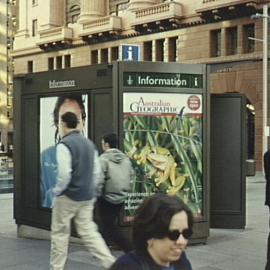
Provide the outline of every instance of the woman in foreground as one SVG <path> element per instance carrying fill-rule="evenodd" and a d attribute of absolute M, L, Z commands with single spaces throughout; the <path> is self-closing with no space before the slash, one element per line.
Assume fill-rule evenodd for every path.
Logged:
<path fill-rule="evenodd" d="M 150 197 L 146 198 L 142 204 L 138 209 L 133 228 L 133 240 L 135 251 L 126 254 L 118 258 L 116 262 L 112 266 L 109 270 L 192 270 L 191 265 L 185 254 L 185 249 L 189 239 L 192 234 L 193 217 L 191 212 L 187 206 L 177 197 L 163 194 L 157 194 Z"/>

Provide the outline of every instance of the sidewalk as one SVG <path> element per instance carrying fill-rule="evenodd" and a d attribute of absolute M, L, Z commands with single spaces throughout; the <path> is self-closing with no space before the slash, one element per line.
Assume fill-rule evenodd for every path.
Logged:
<path fill-rule="evenodd" d="M 263 270 L 265 265 L 266 247 L 269 228 L 269 211 L 264 205 L 264 186 L 265 180 L 261 174 L 258 174 L 254 177 L 247 177 L 247 202 L 246 206 L 247 212 L 247 225 L 245 230 L 234 230 L 212 229 L 206 245 L 197 245 L 188 247 L 187 254 L 191 261 L 194 270 Z M 13 198 L 12 194 L 0 194 L 0 269 L 7 270 L 49 270 L 49 253 L 50 245 L 49 241 L 17 238 L 16 233 L 16 226 L 13 219 Z M 80 269 L 81 270 L 101 270 L 96 260 L 89 256 L 83 246 L 74 244 L 70 244 L 69 255 L 66 270 Z M 112 251 L 118 257 L 122 252 Z"/>

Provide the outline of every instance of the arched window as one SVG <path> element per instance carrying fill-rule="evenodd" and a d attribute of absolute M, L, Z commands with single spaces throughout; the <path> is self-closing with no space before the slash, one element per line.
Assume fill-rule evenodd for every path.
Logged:
<path fill-rule="evenodd" d="M 78 22 L 77 21 L 80 14 L 80 1 L 76 0 L 67 0 L 66 7 L 66 20 L 67 24 L 72 23 Z"/>

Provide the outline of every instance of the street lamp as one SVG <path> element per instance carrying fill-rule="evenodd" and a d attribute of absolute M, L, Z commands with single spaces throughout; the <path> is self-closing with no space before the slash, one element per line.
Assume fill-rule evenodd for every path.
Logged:
<path fill-rule="evenodd" d="M 263 109 L 263 137 L 262 148 L 263 154 L 266 152 L 268 147 L 267 138 L 269 135 L 269 128 L 267 124 L 267 120 L 268 100 L 268 49 L 268 19 L 270 19 L 268 15 L 268 5 L 266 4 L 264 5 L 263 6 L 263 14 L 257 13 L 251 16 L 252 19 L 263 19 L 263 39 L 259 41 L 263 41 Z M 256 40 L 258 39 L 253 39 Z"/>

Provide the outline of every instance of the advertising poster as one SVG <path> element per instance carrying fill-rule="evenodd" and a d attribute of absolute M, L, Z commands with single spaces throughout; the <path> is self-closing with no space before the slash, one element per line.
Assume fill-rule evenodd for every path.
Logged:
<path fill-rule="evenodd" d="M 202 130 L 202 95 L 198 94 L 164 93 L 123 93 L 123 108 L 124 150 L 129 155 L 136 173 L 136 180 L 132 185 L 132 189 L 125 203 L 123 222 L 130 222 L 134 219 L 134 214 L 138 206 L 146 196 L 157 193 L 164 193 L 179 196 L 191 209 L 195 217 L 202 217 L 203 197 Z"/>
<path fill-rule="evenodd" d="M 39 109 L 40 113 L 40 126 L 39 130 L 40 138 L 39 144 L 40 148 L 40 203 L 42 207 L 51 208 L 54 196 L 53 193 L 53 189 L 55 186 L 57 178 L 56 145 L 60 139 L 58 129 L 58 121 L 62 114 L 68 111 L 74 112 L 77 116 L 80 122 L 80 128 L 82 133 L 87 137 L 87 95 L 75 94 L 69 94 L 56 97 L 44 97 L 40 98 L 40 105 Z"/>

